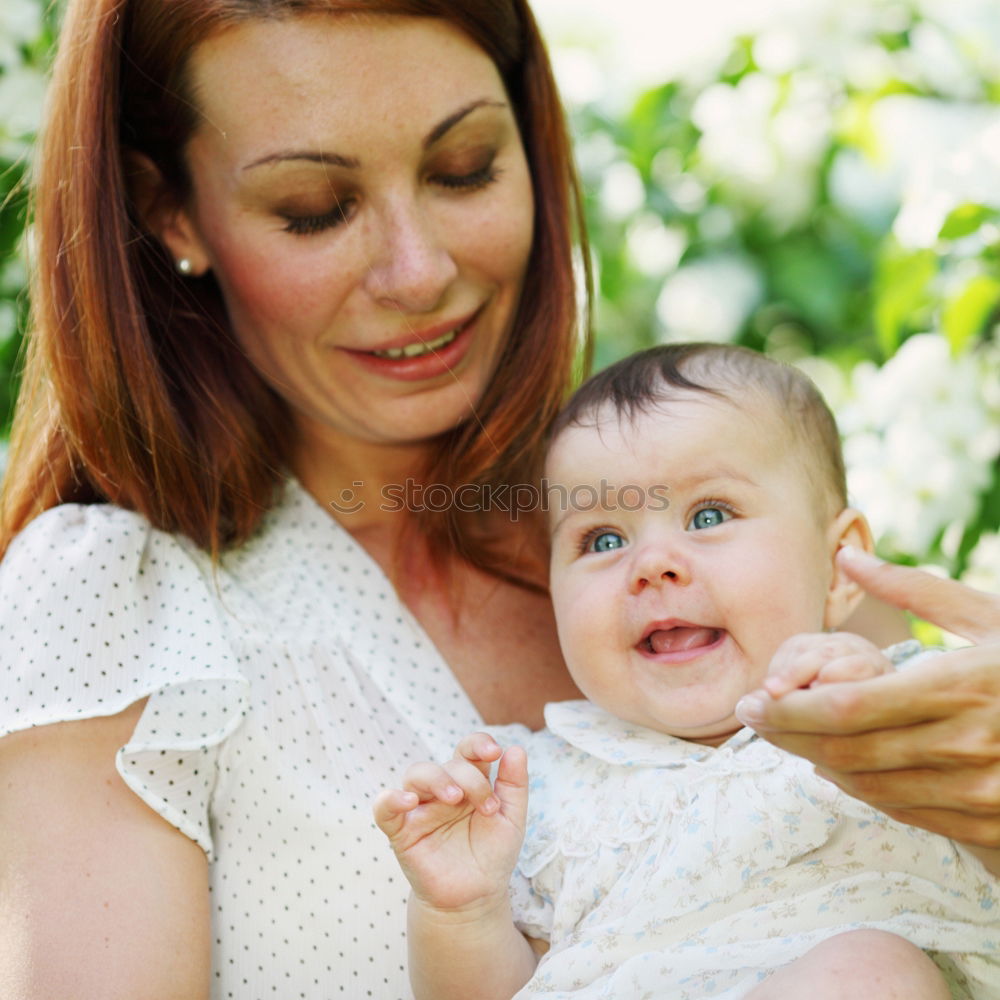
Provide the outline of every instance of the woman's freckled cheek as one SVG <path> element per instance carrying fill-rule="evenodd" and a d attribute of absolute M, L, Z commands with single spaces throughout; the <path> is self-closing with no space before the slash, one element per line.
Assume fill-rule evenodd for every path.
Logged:
<path fill-rule="evenodd" d="M 321 268 L 303 256 L 291 254 L 283 259 L 249 249 L 224 255 L 220 269 L 225 276 L 224 285 L 227 301 L 237 320 L 242 316 L 252 316 L 257 327 L 281 326 L 302 329 L 302 320 L 313 315 L 321 328 L 323 315 L 335 311 L 334 296 L 337 288 L 331 278 L 329 267 Z"/>
<path fill-rule="evenodd" d="M 529 206 L 517 205 L 510 214 L 497 212 L 488 214 L 483 222 L 483 231 L 488 231 L 494 236 L 493 241 L 498 259 L 510 260 L 525 259 L 525 263 L 533 241 L 533 225 L 530 217 L 526 227 L 518 217 L 519 213 L 529 210 Z"/>

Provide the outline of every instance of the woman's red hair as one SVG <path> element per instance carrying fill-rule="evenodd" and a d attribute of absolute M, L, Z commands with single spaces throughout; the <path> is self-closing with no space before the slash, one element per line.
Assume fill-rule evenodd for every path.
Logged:
<path fill-rule="evenodd" d="M 425 481 L 450 485 L 537 482 L 543 437 L 571 382 L 579 340 L 572 241 L 581 243 L 584 274 L 588 260 L 567 130 L 544 44 L 525 0 L 140 0 L 74 0 L 66 11 L 34 181 L 35 258 L 32 291 L 33 325 L 0 508 L 0 552 L 35 515 L 62 502 L 109 502 L 141 513 L 157 528 L 186 535 L 214 555 L 250 537 L 285 476 L 293 429 L 287 407 L 248 363 L 230 330 L 215 278 L 181 279 L 164 249 L 145 229 L 129 196 L 128 151 L 151 158 L 178 200 L 190 192 L 181 152 L 197 121 L 186 88 L 186 62 L 197 43 L 239 20 L 286 17 L 308 12 L 354 12 L 440 17 L 456 25 L 490 55 L 501 73 L 519 122 L 535 189 L 535 237 L 512 335 L 475 416 L 441 437 Z M 494 574 L 537 585 L 538 559 L 492 546 L 477 517 L 454 510 L 419 516 L 415 528 L 428 537 L 431 551 L 454 553 Z"/>

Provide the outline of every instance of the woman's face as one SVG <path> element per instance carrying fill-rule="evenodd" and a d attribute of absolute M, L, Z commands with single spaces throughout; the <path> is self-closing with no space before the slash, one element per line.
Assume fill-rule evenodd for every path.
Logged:
<path fill-rule="evenodd" d="M 447 430 L 469 416 L 493 374 L 514 314 L 532 241 L 533 203 L 529 171 L 512 109 L 495 65 L 468 37 L 441 19 L 310 15 L 241 23 L 202 43 L 193 53 L 189 81 L 202 119 L 186 150 L 194 195 L 164 236 L 173 254 L 190 257 L 195 273 L 211 268 L 221 288 L 235 335 L 264 378 L 291 404 L 306 449 L 336 447 L 346 441 L 410 445 Z"/>

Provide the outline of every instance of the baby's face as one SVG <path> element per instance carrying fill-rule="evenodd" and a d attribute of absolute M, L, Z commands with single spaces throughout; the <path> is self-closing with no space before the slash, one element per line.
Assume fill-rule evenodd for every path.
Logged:
<path fill-rule="evenodd" d="M 625 720 L 691 740 L 718 744 L 741 727 L 732 712 L 739 697 L 760 685 L 776 648 L 793 633 L 821 630 L 826 618 L 837 539 L 804 469 L 802 451 L 771 406 L 747 399 L 738 405 L 699 393 L 687 394 L 630 424 L 609 413 L 594 427 L 569 427 L 555 442 L 547 463 L 553 536 L 551 588 L 563 651 L 575 681 L 588 698 Z"/>

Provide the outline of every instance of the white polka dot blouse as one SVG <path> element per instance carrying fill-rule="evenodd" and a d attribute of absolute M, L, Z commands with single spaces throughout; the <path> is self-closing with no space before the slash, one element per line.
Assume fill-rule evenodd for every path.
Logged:
<path fill-rule="evenodd" d="M 141 516 L 107 505 L 56 507 L 37 518 L 15 540 L 0 567 L 1 646 L 0 735 L 35 725 L 116 714 L 139 699 L 150 697 L 132 739 L 117 754 L 117 767 L 128 786 L 166 820 L 203 847 L 209 859 L 213 921 L 213 999 L 410 998 L 405 966 L 405 880 L 371 818 L 370 799 L 413 759 L 448 758 L 457 739 L 484 723 L 427 637 L 399 600 L 379 567 L 299 485 L 292 481 L 256 536 L 216 567 L 190 541 L 153 530 Z"/>

